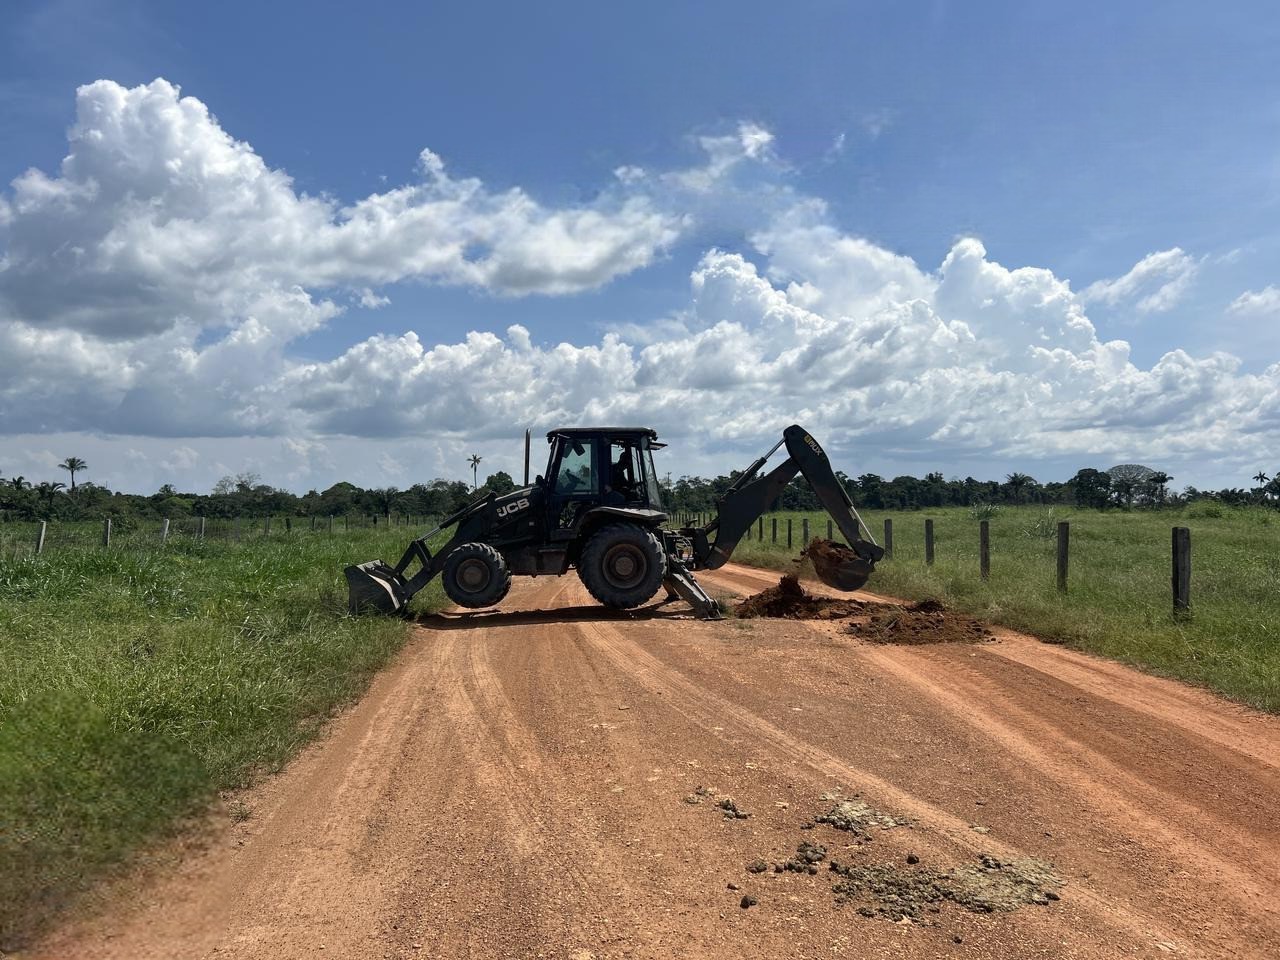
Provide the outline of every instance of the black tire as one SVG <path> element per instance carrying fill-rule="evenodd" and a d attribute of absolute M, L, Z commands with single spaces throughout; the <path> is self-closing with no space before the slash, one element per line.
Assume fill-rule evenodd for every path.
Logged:
<path fill-rule="evenodd" d="M 491 546 L 481 543 L 466 543 L 454 550 L 445 562 L 442 572 L 442 585 L 447 596 L 457 605 L 469 608 L 481 608 L 491 606 L 501 601 L 508 594 L 511 584 L 511 574 L 502 556 Z"/>
<path fill-rule="evenodd" d="M 629 609 L 645 603 L 657 593 L 665 576 L 666 560 L 661 543 L 651 530 L 629 523 L 619 523 L 606 526 L 594 533 L 583 549 L 578 564 L 579 576 L 593 597 L 606 606 L 621 609 Z"/>

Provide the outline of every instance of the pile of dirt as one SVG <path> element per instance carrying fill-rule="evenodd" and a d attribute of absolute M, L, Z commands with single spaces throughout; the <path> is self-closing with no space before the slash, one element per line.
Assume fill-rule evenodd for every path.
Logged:
<path fill-rule="evenodd" d="M 872 827 L 884 830 L 910 825 L 910 819 L 892 816 L 875 809 L 860 800 L 839 800 L 826 814 L 815 817 L 815 822 L 827 824 L 841 830 L 850 832 L 860 837 L 869 838 Z"/>
<path fill-rule="evenodd" d="M 971 911 L 982 913 L 1005 912 L 1027 905 L 1045 905 L 1060 898 L 1053 888 L 1063 884 L 1047 864 L 1031 859 L 1004 862 L 985 854 L 976 865 L 966 865 L 942 871 L 920 866 L 905 867 L 896 863 L 861 866 L 849 865 L 831 861 L 829 868 L 841 878 L 832 888 L 840 903 L 861 902 L 857 910 L 861 916 L 919 920 L 924 912 L 937 913 L 945 900 Z"/>
<path fill-rule="evenodd" d="M 936 600 L 924 600 L 905 608 L 891 608 L 874 612 L 866 621 L 852 624 L 847 628 L 847 633 L 873 643 L 896 644 L 976 643 L 991 641 L 994 637 L 985 625 L 967 616 L 946 611 L 942 603 Z"/>
<path fill-rule="evenodd" d="M 710 788 L 703 785 L 698 785 L 692 793 L 684 797 L 684 802 L 693 805 L 701 804 L 704 800 L 715 796 L 717 792 L 714 788 Z"/>
<path fill-rule="evenodd" d="M 866 605 L 863 601 L 837 599 L 814 596 L 805 591 L 794 574 L 783 575 L 777 585 L 747 598 L 734 608 L 735 615 L 741 618 L 763 617 L 801 620 L 806 619 L 822 620 L 841 619 L 859 615 L 865 610 Z"/>
<path fill-rule="evenodd" d="M 752 815 L 748 812 L 740 809 L 732 798 L 726 797 L 718 801 L 716 805 L 723 813 L 724 819 L 748 819 Z"/>
<path fill-rule="evenodd" d="M 683 798 L 684 802 L 691 805 L 700 805 L 706 800 L 714 799 L 714 807 L 722 812 L 724 819 L 729 820 L 743 820 L 751 818 L 751 813 L 739 808 L 735 800 L 727 796 L 718 797 L 718 790 L 699 784 L 694 791 Z"/>
<path fill-rule="evenodd" d="M 826 858 L 827 850 L 823 845 L 803 841 L 796 847 L 796 853 L 786 861 L 775 863 L 773 868 L 776 873 L 788 872 L 805 873 L 815 876 L 818 872 L 817 864 L 821 862 Z"/>

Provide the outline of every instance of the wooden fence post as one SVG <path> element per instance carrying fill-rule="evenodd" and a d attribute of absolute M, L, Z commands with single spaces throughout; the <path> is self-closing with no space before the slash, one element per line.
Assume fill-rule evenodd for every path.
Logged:
<path fill-rule="evenodd" d="M 1172 532 L 1172 580 L 1173 606 L 1175 614 L 1185 613 L 1190 610 L 1191 564 L 1191 543 L 1189 527 L 1173 527 Z"/>
<path fill-rule="evenodd" d="M 934 523 L 932 519 L 925 519 L 925 552 L 926 564 L 933 565 L 935 556 L 934 551 Z"/>
<path fill-rule="evenodd" d="M 112 519 L 109 517 L 104 520 L 103 535 L 103 547 L 110 547 L 112 525 Z"/>
<path fill-rule="evenodd" d="M 809 523 L 808 518 L 802 518 L 802 544 L 807 547 L 809 540 Z"/>
<path fill-rule="evenodd" d="M 777 518 L 773 517 L 771 520 L 771 542 L 776 545 L 777 542 Z"/>
<path fill-rule="evenodd" d="M 787 545 L 788 549 L 792 549 L 792 531 L 793 527 L 792 518 L 787 518 Z"/>
<path fill-rule="evenodd" d="M 316 519 L 317 519 L 315 515 L 311 515 L 310 520 L 310 528 L 313 533 L 316 529 Z"/>
<path fill-rule="evenodd" d="M 162 522 L 160 538 L 162 544 L 166 543 L 170 528 L 170 520 L 166 517 Z"/>
<path fill-rule="evenodd" d="M 47 521 L 40 521 L 39 529 L 37 535 L 35 546 L 35 552 L 37 556 L 41 555 L 43 551 L 46 537 L 47 527 Z"/>
<path fill-rule="evenodd" d="M 762 515 L 758 521 L 758 540 L 763 542 L 764 519 Z"/>
<path fill-rule="evenodd" d="M 265 518 L 264 527 L 264 537 L 270 536 L 271 519 L 270 514 Z"/>
<path fill-rule="evenodd" d="M 1069 549 L 1069 521 L 1059 521 L 1057 528 L 1057 586 L 1059 591 L 1066 592 L 1068 581 Z"/>
<path fill-rule="evenodd" d="M 885 552 L 884 555 L 886 559 L 892 559 L 893 555 L 893 530 L 892 519 L 886 518 L 884 521 L 883 546 Z"/>
<path fill-rule="evenodd" d="M 198 536 L 200 539 L 204 539 L 206 532 L 206 518 L 202 515 L 199 519 L 198 530 Z"/>
<path fill-rule="evenodd" d="M 327 522 L 327 532 L 330 536 L 333 533 L 334 517 L 330 515 Z"/>
<path fill-rule="evenodd" d="M 833 540 L 833 525 L 832 521 L 829 517 L 826 522 L 827 532 L 826 540 Z"/>
<path fill-rule="evenodd" d="M 292 530 L 292 526 L 291 517 L 286 516 L 285 523 L 286 533 L 290 534 Z"/>
<path fill-rule="evenodd" d="M 983 519 L 980 523 L 980 576 L 984 581 L 989 579 L 990 570 L 989 533 L 989 521 Z"/>

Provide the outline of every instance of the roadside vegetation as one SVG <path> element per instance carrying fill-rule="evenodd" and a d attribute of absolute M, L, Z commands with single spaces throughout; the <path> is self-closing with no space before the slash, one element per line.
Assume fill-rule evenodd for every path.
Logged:
<path fill-rule="evenodd" d="M 319 533 L 241 543 L 175 536 L 163 547 L 64 550 L 42 556 L 0 557 L 0 815 L 0 952 L 14 948 L 68 900 L 134 851 L 203 810 L 219 791 L 244 785 L 257 773 L 277 768 L 314 734 L 323 718 L 356 696 L 409 635 L 402 619 L 346 616 L 345 564 L 376 558 L 398 559 L 409 531 L 385 527 L 330 536 Z M 418 611 L 442 606 L 443 595 L 435 583 L 414 600 Z"/>
<path fill-rule="evenodd" d="M 1092 510 L 1056 507 L 946 508 L 905 512 L 862 511 L 877 541 L 882 537 L 884 518 L 893 518 L 894 557 L 879 564 L 866 589 L 909 599 L 937 598 L 956 610 L 1086 651 L 1105 655 L 1159 674 L 1203 685 L 1239 702 L 1280 713 L 1280 516 L 1271 508 L 1232 507 L 1203 500 L 1183 507 L 1151 511 Z M 826 536 L 826 515 L 819 513 L 779 513 L 779 544 L 769 542 L 770 520 L 765 520 L 765 541 L 743 541 L 733 560 L 774 569 L 788 569 L 801 548 L 801 520 L 808 516 L 811 536 Z M 1171 594 L 1171 527 L 1189 526 L 1192 540 L 1191 612 L 1174 617 Z M 1062 519 L 1070 522 L 1069 590 L 1061 594 L 1056 587 L 1056 525 Z M 991 576 L 985 583 L 979 576 L 979 521 L 990 523 Z M 924 519 L 935 523 L 935 564 L 925 564 Z M 785 548 L 786 518 L 793 519 L 793 549 Z"/>

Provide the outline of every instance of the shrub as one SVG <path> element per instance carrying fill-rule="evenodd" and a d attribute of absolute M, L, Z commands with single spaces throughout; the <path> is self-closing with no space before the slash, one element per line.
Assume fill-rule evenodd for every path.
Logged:
<path fill-rule="evenodd" d="M 1023 536 L 1032 539 L 1049 539 L 1057 536 L 1057 524 L 1060 518 L 1056 515 L 1054 510 L 1050 508 L 1041 512 L 1028 523 L 1023 529 Z"/>
<path fill-rule="evenodd" d="M 1184 516 L 1190 519 L 1220 519 L 1224 517 L 1223 507 L 1219 503 L 1201 501 L 1193 504 L 1186 509 Z"/>

